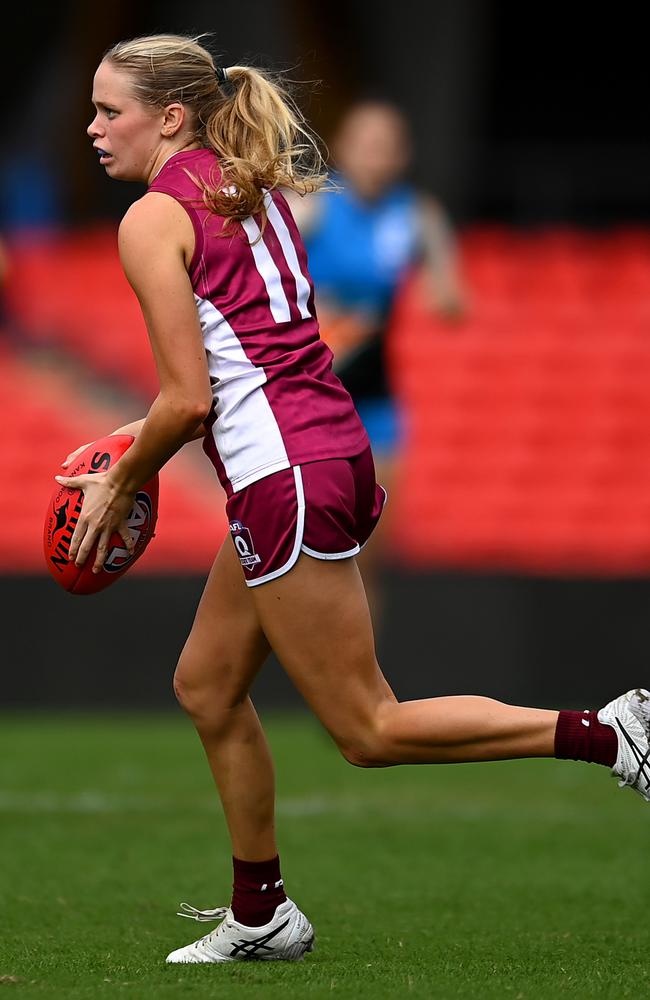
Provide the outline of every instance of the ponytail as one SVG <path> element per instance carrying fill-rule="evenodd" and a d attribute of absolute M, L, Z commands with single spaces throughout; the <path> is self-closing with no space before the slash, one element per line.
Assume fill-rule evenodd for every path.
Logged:
<path fill-rule="evenodd" d="M 222 85 L 224 95 L 205 124 L 205 139 L 218 155 L 226 184 L 204 192 L 205 200 L 216 214 L 239 220 L 258 213 L 264 214 L 264 192 L 282 186 L 302 194 L 318 190 L 328 180 L 317 141 L 308 128 L 301 114 L 282 84 L 262 71 L 245 66 L 233 66 L 224 70 L 227 82 Z"/>
<path fill-rule="evenodd" d="M 199 42 L 199 38 L 165 34 L 142 37 L 117 43 L 105 53 L 104 58 L 129 75 L 134 94 L 145 105 L 158 109 L 178 100 L 190 110 L 194 131 L 192 140 L 212 148 L 218 156 L 223 176 L 213 185 L 199 181 L 206 205 L 218 215 L 240 221 L 259 212 L 265 221 L 264 191 L 285 187 L 302 194 L 318 190 L 327 181 L 327 177 L 317 138 L 311 133 L 303 117 L 281 82 L 263 71 L 244 66 L 233 66 L 226 70 L 216 67 L 212 55 Z"/>

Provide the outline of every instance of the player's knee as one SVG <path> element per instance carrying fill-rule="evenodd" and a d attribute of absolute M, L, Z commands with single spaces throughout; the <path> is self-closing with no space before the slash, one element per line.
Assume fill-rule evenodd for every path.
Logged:
<path fill-rule="evenodd" d="M 225 736 L 246 699 L 248 691 L 246 664 L 241 663 L 227 647 L 217 651 L 213 648 L 208 656 L 189 642 L 181 654 L 173 679 L 173 690 L 180 705 L 189 716 L 200 733 L 214 737 Z"/>
<path fill-rule="evenodd" d="M 374 768 L 391 766 L 399 761 L 399 754 L 391 735 L 389 712 L 395 702 L 391 699 L 387 699 L 385 705 L 381 705 L 373 717 L 362 720 L 350 731 L 335 738 L 340 751 L 345 759 L 354 766 L 364 768 Z"/>
<path fill-rule="evenodd" d="M 214 674 L 198 669 L 196 664 L 190 662 L 182 655 L 173 677 L 173 688 L 177 701 L 183 709 L 195 722 L 218 718 L 226 706 L 225 700 L 227 685 L 216 683 Z"/>
<path fill-rule="evenodd" d="M 374 768 L 384 766 L 381 762 L 368 755 L 364 750 L 354 746 L 343 746 L 339 748 L 343 756 L 348 763 L 355 767 L 362 768 Z"/>
<path fill-rule="evenodd" d="M 176 698 L 179 704 L 191 717 L 205 700 L 205 693 L 201 690 L 201 686 L 196 684 L 192 679 L 190 674 L 182 669 L 182 665 L 180 662 L 174 674 L 173 681 L 173 690 Z"/>
<path fill-rule="evenodd" d="M 390 758 L 389 748 L 386 746 L 378 733 L 368 733 L 356 736 L 348 740 L 337 740 L 338 747 L 345 760 L 353 766 L 361 768 L 375 768 L 389 766 L 392 762 Z"/>

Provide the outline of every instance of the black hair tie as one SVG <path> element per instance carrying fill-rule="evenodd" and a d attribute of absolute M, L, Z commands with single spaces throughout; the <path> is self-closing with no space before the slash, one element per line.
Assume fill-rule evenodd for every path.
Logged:
<path fill-rule="evenodd" d="M 219 85 L 222 85 L 227 82 L 227 73 L 225 69 L 218 65 L 215 69 L 215 74 Z"/>

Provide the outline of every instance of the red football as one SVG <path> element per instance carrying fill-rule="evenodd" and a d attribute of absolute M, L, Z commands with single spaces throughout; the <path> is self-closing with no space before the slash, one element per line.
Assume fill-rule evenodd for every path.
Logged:
<path fill-rule="evenodd" d="M 84 565 L 80 568 L 68 559 L 69 545 L 83 505 L 83 491 L 57 485 L 52 495 L 45 518 L 44 535 L 44 552 L 48 569 L 58 584 L 70 593 L 85 595 L 95 593 L 108 587 L 123 575 L 143 553 L 154 534 L 158 510 L 159 481 L 157 475 L 138 491 L 127 523 L 136 545 L 130 555 L 120 535 L 113 533 L 108 554 L 102 570 L 95 575 L 92 571 L 96 550 L 94 546 Z M 72 467 L 61 472 L 67 477 L 105 472 L 118 461 L 135 439 L 130 435 L 112 435 L 95 441 L 76 458 Z"/>

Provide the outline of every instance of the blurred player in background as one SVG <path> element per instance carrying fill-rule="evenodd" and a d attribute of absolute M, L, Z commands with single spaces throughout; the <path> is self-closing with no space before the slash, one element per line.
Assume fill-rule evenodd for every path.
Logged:
<path fill-rule="evenodd" d="M 437 315 L 453 320 L 462 315 L 464 303 L 455 242 L 449 221 L 441 205 L 430 196 L 417 191 L 403 179 L 413 155 L 408 123 L 399 109 L 387 101 L 367 100 L 350 107 L 333 138 L 332 151 L 337 170 L 334 178 L 340 190 L 327 190 L 302 198 L 289 194 L 289 201 L 308 253 L 310 272 L 315 285 L 320 333 L 334 352 L 334 369 L 351 396 L 370 438 L 378 478 L 390 496 L 404 433 L 403 417 L 393 393 L 386 355 L 386 334 L 393 303 L 406 275 L 419 263 L 424 300 Z M 379 624 L 381 608 L 378 579 L 387 527 L 387 514 L 358 559 L 375 625 Z"/>
<path fill-rule="evenodd" d="M 196 41 L 177 36 L 156 36 L 117 44 L 104 56 L 93 81 L 94 118 L 87 131 L 108 176 L 147 183 L 149 191 L 128 210 L 119 229 L 120 260 L 142 306 L 160 379 L 160 392 L 145 418 L 119 430 L 135 434 L 134 444 L 107 473 L 56 480 L 84 492 L 84 505 L 70 545 L 70 558 L 101 568 L 113 530 L 123 530 L 137 490 L 188 440 L 201 436 L 226 492 L 230 532 L 216 558 L 175 675 L 175 693 L 199 732 L 221 799 L 233 847 L 234 886 L 231 907 L 200 911 L 186 905 L 184 915 L 220 922 L 215 930 L 168 955 L 169 963 L 216 963 L 237 960 L 297 960 L 313 946 L 312 924 L 284 893 L 274 825 L 274 773 L 268 744 L 248 692 L 271 648 L 347 760 L 360 767 L 556 756 L 597 761 L 650 800 L 649 754 L 650 694 L 630 691 L 598 712 L 560 712 L 514 707 L 481 697 L 448 697 L 398 703 L 378 667 L 366 597 L 354 557 L 379 518 L 385 494 L 377 484 L 367 436 L 348 394 L 331 370 L 331 353 L 319 337 L 304 247 L 280 187 L 308 192 L 324 182 L 318 157 L 305 161 L 306 132 L 280 90 L 262 73 L 241 65 L 222 70 Z"/>

